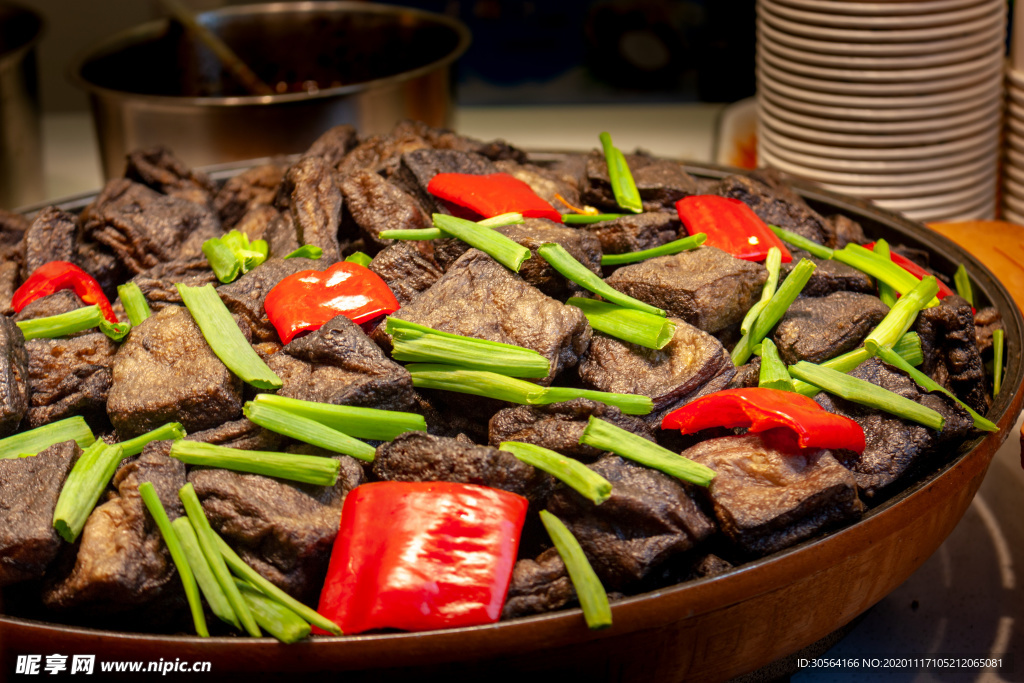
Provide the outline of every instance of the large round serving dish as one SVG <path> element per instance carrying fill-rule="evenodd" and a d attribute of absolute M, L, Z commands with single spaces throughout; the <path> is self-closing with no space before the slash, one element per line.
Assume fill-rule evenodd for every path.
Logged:
<path fill-rule="evenodd" d="M 987 415 L 1002 428 L 999 433 L 976 437 L 935 456 L 911 484 L 871 505 L 859 522 L 711 577 L 612 602 L 614 627 L 601 631 L 588 631 L 578 608 L 484 626 L 422 633 L 383 633 L 345 637 L 319 637 L 292 646 L 268 638 L 208 638 L 117 632 L 61 625 L 0 613 L 0 672 L 13 672 L 17 654 L 94 654 L 99 660 L 210 662 L 213 675 L 244 674 L 247 680 L 295 678 L 306 672 L 341 672 L 345 681 L 470 680 L 564 680 L 566 676 L 594 681 L 721 681 L 753 671 L 810 646 L 853 621 L 909 577 L 946 539 L 970 504 L 997 449 L 1011 432 L 1022 405 L 1024 319 L 1006 289 L 976 258 L 946 238 L 919 224 L 865 202 L 795 181 L 794 188 L 821 214 L 841 213 L 860 221 L 869 237 L 929 250 L 933 269 L 949 274 L 962 262 L 973 279 L 976 306 L 994 305 L 1001 312 L 1006 332 L 1006 369 L 1003 388 Z M 689 165 L 687 172 L 716 179 L 736 171 L 719 167 Z M 66 200 L 61 207 L 72 210 L 84 207 L 94 194 Z M 237 165 L 212 174 L 221 178 L 240 171 Z"/>

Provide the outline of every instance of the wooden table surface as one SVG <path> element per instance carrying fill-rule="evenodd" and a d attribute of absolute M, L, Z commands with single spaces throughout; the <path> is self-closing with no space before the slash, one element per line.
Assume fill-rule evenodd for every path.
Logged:
<path fill-rule="evenodd" d="M 1024 312 L 1024 227 L 1004 221 L 974 221 L 976 222 L 932 223 L 927 226 L 944 235 L 974 255 L 997 276 L 1007 288 L 1018 306 Z"/>

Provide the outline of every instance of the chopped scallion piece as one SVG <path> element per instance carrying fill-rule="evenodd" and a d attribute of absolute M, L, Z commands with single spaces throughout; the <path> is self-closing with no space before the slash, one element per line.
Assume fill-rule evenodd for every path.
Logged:
<path fill-rule="evenodd" d="M 892 286 L 881 280 L 878 283 L 879 298 L 891 309 L 896 304 L 897 298 L 896 293 Z M 880 239 L 876 241 L 873 249 L 874 253 L 891 260 L 890 250 L 887 240 Z"/>
<path fill-rule="evenodd" d="M 97 305 L 91 305 L 82 307 L 57 315 L 20 321 L 16 323 L 22 332 L 25 340 L 40 338 L 53 338 L 62 337 L 96 327 L 100 328 L 106 335 L 116 341 L 123 339 L 131 329 L 130 323 L 111 323 L 105 318 Z"/>
<path fill-rule="evenodd" d="M 577 297 L 567 299 L 566 304 L 580 308 L 584 313 L 592 328 L 619 339 L 651 349 L 660 349 L 665 347 L 674 336 L 676 325 L 666 318 L 630 308 L 607 302 Z"/>
<path fill-rule="evenodd" d="M 427 431 L 427 426 L 423 416 L 415 413 L 312 402 L 271 394 L 258 394 L 253 400 L 253 404 L 275 406 L 297 415 L 313 420 L 355 438 L 388 441 L 403 433 L 410 431 Z"/>
<path fill-rule="evenodd" d="M 753 305 L 745 315 L 741 323 L 741 335 L 747 335 L 763 309 L 767 306 L 777 289 L 781 267 L 781 250 L 776 247 L 770 247 L 765 261 L 768 277 L 763 287 L 760 300 Z"/>
<path fill-rule="evenodd" d="M 516 212 L 511 212 L 494 216 L 477 221 L 476 224 L 482 227 L 493 228 L 516 224 L 523 224 L 525 220 L 523 214 Z"/>
<path fill-rule="evenodd" d="M 345 258 L 345 262 L 354 262 L 367 268 L 372 261 L 372 257 L 361 251 L 357 251 Z"/>
<path fill-rule="evenodd" d="M 392 357 L 396 360 L 407 362 L 446 363 L 472 369 L 488 371 L 515 377 L 543 378 L 550 374 L 550 361 L 534 350 L 514 345 L 437 331 L 425 326 L 405 321 L 395 317 L 387 317 L 386 332 L 392 336 L 393 342 Z"/>
<path fill-rule="evenodd" d="M 438 228 L 427 228 L 423 229 L 398 229 L 381 231 L 377 236 L 381 239 L 390 239 L 408 241 L 423 241 L 439 239 L 444 236 L 443 232 Z"/>
<path fill-rule="evenodd" d="M 153 441 L 166 440 L 177 440 L 182 439 L 187 435 L 182 425 L 176 422 L 172 422 L 163 425 L 151 431 L 129 440 L 119 443 L 123 450 L 123 457 L 127 457 L 141 453 L 145 445 Z"/>
<path fill-rule="evenodd" d="M 675 254 L 684 251 L 696 249 L 706 241 L 707 237 L 706 233 L 697 233 L 690 236 L 672 241 L 660 246 L 638 251 L 619 254 L 613 254 L 603 255 L 601 259 L 601 265 L 606 266 L 633 263 L 656 257 Z"/>
<path fill-rule="evenodd" d="M 295 258 L 299 257 L 316 260 L 322 258 L 323 251 L 321 247 L 313 245 L 303 245 L 283 257 L 285 259 Z"/>
<path fill-rule="evenodd" d="M 226 594 L 218 582 L 213 570 L 202 551 L 195 529 L 187 517 L 179 517 L 171 523 L 172 529 L 180 541 L 187 562 L 203 595 L 210 607 L 213 614 L 226 623 L 231 625 L 240 631 L 242 627 Z"/>
<path fill-rule="evenodd" d="M 564 563 L 580 603 L 588 628 L 593 630 L 607 628 L 612 625 L 612 615 L 606 591 L 598 578 L 579 543 L 562 521 L 545 509 L 539 512 L 542 522 Z"/>
<path fill-rule="evenodd" d="M 531 251 L 502 234 L 486 227 L 467 220 L 443 214 L 433 214 L 432 218 L 435 226 L 445 233 L 449 234 L 486 253 L 500 263 L 514 272 L 518 272 L 523 262 L 531 257 Z"/>
<path fill-rule="evenodd" d="M 179 495 L 189 520 L 194 528 L 202 552 L 241 625 L 248 634 L 254 637 L 259 637 L 261 632 L 251 612 L 241 596 L 236 584 L 230 574 L 216 541 L 216 534 L 210 525 L 202 506 L 191 483 L 188 483 L 179 490 Z"/>
<path fill-rule="evenodd" d="M 875 278 L 890 285 L 901 295 L 906 295 L 918 284 L 919 279 L 891 260 L 861 246 L 850 242 L 842 249 L 834 250 L 833 259 L 842 262 Z M 925 307 L 930 307 L 938 304 L 938 298 L 933 298 Z"/>
<path fill-rule="evenodd" d="M 954 276 L 954 281 L 957 293 L 960 297 L 966 300 L 969 304 L 974 305 L 973 291 L 970 278 L 965 267 L 962 263 L 957 266 Z"/>
<path fill-rule="evenodd" d="M 572 213 L 568 214 L 563 214 L 562 218 L 564 225 L 581 225 L 614 220 L 624 217 L 629 214 L 609 214 L 605 213 L 597 214 L 585 214 Z"/>
<path fill-rule="evenodd" d="M 544 243 L 538 249 L 538 254 L 548 262 L 560 274 L 584 288 L 603 297 L 607 300 L 625 307 L 639 310 L 664 317 L 665 311 L 645 303 L 614 289 L 592 271 L 577 260 L 563 247 L 556 243 Z"/>
<path fill-rule="evenodd" d="M 777 348 L 771 338 L 766 337 L 760 344 L 760 354 L 761 360 L 758 386 L 787 391 L 795 391 L 793 383 L 787 369 L 780 356 Z"/>
<path fill-rule="evenodd" d="M 149 306 L 141 289 L 133 281 L 117 286 L 117 290 L 124 309 L 132 326 L 137 327 L 152 314 Z"/>
<path fill-rule="evenodd" d="M 999 428 L 996 424 L 981 415 L 968 406 L 951 392 L 911 365 L 892 349 L 872 344 L 868 349 L 885 362 L 905 372 L 919 385 L 929 391 L 939 391 L 944 393 L 961 405 L 970 414 L 977 429 L 990 432 L 998 432 Z"/>
<path fill-rule="evenodd" d="M 599 137 L 605 156 L 610 182 L 616 201 L 620 207 L 634 213 L 639 213 L 643 211 L 642 201 L 628 165 L 622 152 L 613 146 L 611 136 L 606 132 L 602 132 Z"/>
<path fill-rule="evenodd" d="M 702 464 L 693 461 L 644 438 L 591 415 L 579 442 L 599 449 L 611 451 L 622 457 L 700 486 L 708 486 L 715 475 L 714 470 Z"/>
<path fill-rule="evenodd" d="M 1003 369 L 1004 345 L 1004 332 L 1002 328 L 998 328 L 993 331 L 993 350 L 994 354 L 993 361 L 993 395 L 999 395 L 1001 388 Z"/>
<path fill-rule="evenodd" d="M 241 273 L 241 264 L 232 250 L 222 238 L 210 238 L 203 243 L 202 250 L 208 261 L 212 270 L 220 282 L 225 283 L 233 282 Z"/>
<path fill-rule="evenodd" d="M 273 599 L 285 605 L 308 622 L 324 630 L 337 635 L 342 635 L 340 628 L 334 623 L 303 603 L 290 596 L 245 563 L 229 545 L 218 535 L 214 531 L 213 538 L 225 562 L 234 574 L 248 582 Z"/>
<path fill-rule="evenodd" d="M 180 541 L 172 526 L 165 509 L 158 496 L 152 483 L 147 481 L 139 485 L 139 494 L 162 536 L 179 574 L 190 609 L 197 634 L 203 637 L 209 636 L 197 583 L 189 565 Z"/>
<path fill-rule="evenodd" d="M 221 468 L 325 486 L 332 486 L 336 483 L 340 468 L 340 461 L 327 457 L 273 452 L 241 450 L 212 444 L 183 440 L 175 441 L 170 450 L 171 456 L 187 464 Z"/>
<path fill-rule="evenodd" d="M 905 293 L 892 307 L 883 319 L 868 335 L 865 339 L 865 346 L 869 348 L 868 342 L 881 346 L 891 347 L 906 333 L 913 324 L 918 314 L 935 295 L 938 291 L 938 284 L 936 278 L 932 276 L 928 276 L 919 282 L 909 293 Z"/>
<path fill-rule="evenodd" d="M 848 373 L 865 361 L 872 357 L 872 354 L 863 346 L 818 364 L 840 372 Z M 915 332 L 907 332 L 892 349 L 912 366 L 920 365 L 923 361 L 923 355 L 919 335 Z M 821 390 L 816 386 L 796 379 L 793 383 L 796 392 L 809 397 L 815 396 Z"/>
<path fill-rule="evenodd" d="M 268 597 L 245 581 L 236 579 L 235 583 L 251 612 L 259 625 L 279 641 L 288 644 L 297 642 L 309 636 L 311 632 L 311 626 L 293 611 L 279 602 Z"/>
<path fill-rule="evenodd" d="M 334 452 L 341 453 L 366 461 L 373 461 L 376 449 L 366 443 L 309 418 L 279 407 L 249 401 L 243 408 L 244 415 L 252 422 L 269 430 Z"/>
<path fill-rule="evenodd" d="M 211 284 L 200 287 L 191 287 L 178 283 L 176 286 L 185 304 L 210 347 L 225 366 L 244 381 L 260 389 L 279 389 L 283 384 L 282 380 L 265 364 L 245 338 L 231 314 Z"/>
<path fill-rule="evenodd" d="M 807 283 L 816 268 L 816 263 L 807 259 L 801 259 L 759 314 L 749 333 L 743 336 L 734 348 L 732 355 L 732 360 L 736 366 L 746 363 L 750 356 L 754 346 L 761 342 L 779 321 Z"/>
<path fill-rule="evenodd" d="M 783 241 L 797 248 L 808 252 L 814 256 L 823 259 L 832 259 L 834 250 L 793 232 L 777 226 L 769 225 L 770 229 Z"/>
<path fill-rule="evenodd" d="M 518 459 L 553 476 L 598 506 L 610 497 L 613 485 L 602 476 L 579 461 L 549 449 L 533 444 L 511 441 L 506 441 L 499 444 L 499 449 L 511 453 Z"/>
<path fill-rule="evenodd" d="M 0 459 L 19 457 L 23 454 L 35 455 L 55 444 L 73 440 L 83 449 L 92 445 L 96 440 L 91 430 L 83 417 L 79 416 L 73 416 L 7 437 L 0 440 Z"/>
<path fill-rule="evenodd" d="M 102 441 L 96 441 L 86 448 L 73 467 L 65 481 L 58 498 L 53 517 L 53 526 L 65 541 L 73 543 L 83 529 L 88 518 L 123 457 L 123 452 L 121 446 L 110 446 Z"/>
<path fill-rule="evenodd" d="M 919 403 L 871 383 L 835 370 L 803 361 L 788 367 L 791 376 L 817 386 L 823 390 L 853 402 L 858 403 L 940 431 L 944 425 L 944 419 L 940 413 Z"/>
<path fill-rule="evenodd" d="M 489 397 L 514 403 L 532 405 L 541 405 L 571 400 L 575 398 L 587 398 L 617 407 L 625 414 L 649 414 L 653 408 L 653 403 L 649 397 L 630 394 L 620 394 L 582 389 L 559 387 L 545 388 L 527 381 L 484 371 L 468 370 L 449 365 L 437 364 L 411 364 L 405 367 L 411 373 L 414 387 L 443 390 Z"/>

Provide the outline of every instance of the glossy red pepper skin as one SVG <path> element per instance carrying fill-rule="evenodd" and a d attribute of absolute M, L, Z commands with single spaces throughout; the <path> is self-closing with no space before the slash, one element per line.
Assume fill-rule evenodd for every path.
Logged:
<path fill-rule="evenodd" d="M 774 246 L 780 249 L 783 263 L 792 262 L 792 257 L 785 245 L 751 208 L 737 199 L 712 195 L 692 195 L 676 202 L 677 213 L 689 234 L 704 233 L 708 236 L 703 246 L 714 246 L 743 260 L 764 261 L 767 257 L 769 249 Z"/>
<path fill-rule="evenodd" d="M 828 412 L 810 398 L 796 393 L 774 389 L 754 387 L 750 388 L 722 390 L 697 399 L 663 417 L 662 428 L 667 429 L 679 428 L 684 435 L 713 427 L 748 427 L 750 432 L 763 432 L 780 428 L 784 428 L 795 435 L 797 444 L 802 448 L 844 449 L 862 453 L 865 448 L 865 437 L 862 427 L 854 420 Z"/>
<path fill-rule="evenodd" d="M 283 279 L 266 295 L 264 305 L 268 318 L 276 329 L 283 343 L 287 344 L 298 334 L 316 330 L 338 315 L 344 315 L 359 325 L 399 310 L 399 303 L 385 282 L 368 268 L 353 262 L 342 261 L 334 264 L 324 271 L 307 270 L 298 272 Z"/>
<path fill-rule="evenodd" d="M 441 173 L 434 176 L 428 184 L 427 189 L 432 195 L 461 207 L 468 209 L 485 218 L 496 216 L 512 212 L 520 213 L 525 217 L 539 217 L 562 223 L 562 217 L 553 206 L 534 192 L 528 184 L 506 173 L 480 175 L 453 173 Z"/>
<path fill-rule="evenodd" d="M 62 290 L 70 289 L 86 304 L 98 306 L 105 319 L 113 323 L 119 322 L 108 299 L 96 279 L 75 264 L 64 261 L 51 261 L 38 267 L 14 293 L 12 299 L 12 306 L 17 313 L 32 302 Z"/>
<path fill-rule="evenodd" d="M 932 275 L 918 264 L 903 256 L 891 250 L 890 255 L 891 261 L 913 275 L 919 280 Z M 938 288 L 937 298 L 940 299 L 955 293 L 943 282 L 936 277 Z M 876 242 L 863 245 L 867 250 L 873 250 Z"/>
<path fill-rule="evenodd" d="M 509 585 L 528 504 L 526 499 L 513 493 L 476 485 L 444 482 L 405 482 L 389 481 L 361 485 L 347 495 L 318 610 L 348 634 L 383 628 L 421 631 L 487 624 L 499 620 Z"/>

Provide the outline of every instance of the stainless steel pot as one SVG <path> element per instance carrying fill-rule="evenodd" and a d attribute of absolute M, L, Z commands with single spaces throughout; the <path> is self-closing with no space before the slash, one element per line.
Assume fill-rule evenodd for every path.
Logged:
<path fill-rule="evenodd" d="M 139 147 L 165 143 L 191 167 L 302 151 L 325 129 L 344 122 L 355 125 L 363 135 L 386 132 L 401 118 L 417 119 L 436 126 L 449 126 L 452 112 L 451 74 L 454 61 L 469 47 L 470 33 L 461 22 L 441 15 L 405 8 L 357 2 L 299 2 L 236 6 L 200 14 L 197 19 L 225 41 L 268 84 L 286 92 L 271 96 L 247 96 L 222 69 L 212 54 L 174 24 L 165 20 L 144 24 L 112 37 L 72 65 L 71 79 L 88 91 L 101 150 L 104 172 L 108 178 L 123 174 L 125 153 Z"/>
<path fill-rule="evenodd" d="M 0 207 L 9 209 L 40 201 L 44 195 L 40 114 L 35 47 L 42 33 L 44 23 L 42 17 L 29 9 L 5 2 L 0 4 Z"/>

